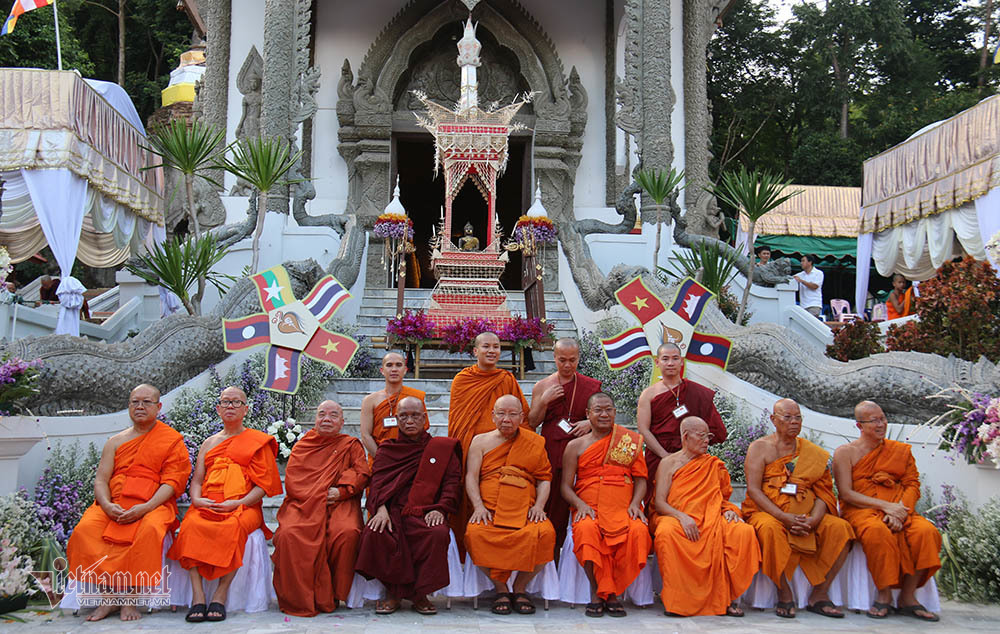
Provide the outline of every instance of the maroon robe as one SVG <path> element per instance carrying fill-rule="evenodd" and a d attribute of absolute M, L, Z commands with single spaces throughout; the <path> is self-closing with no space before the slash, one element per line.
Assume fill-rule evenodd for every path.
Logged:
<path fill-rule="evenodd" d="M 586 419 L 587 402 L 591 396 L 601 390 L 601 381 L 576 372 L 574 380 L 563 385 L 565 396 L 548 404 L 542 424 L 540 433 L 545 439 L 545 447 L 553 472 L 552 485 L 553 489 L 548 499 L 545 510 L 556 531 L 555 556 L 557 560 L 565 538 L 570 515 L 570 507 L 559 491 L 562 480 L 562 459 L 566 446 L 575 437 L 561 430 L 557 423 L 566 418 L 570 423 Z"/>
<path fill-rule="evenodd" d="M 694 416 L 702 418 L 708 424 L 709 430 L 714 436 L 710 444 L 723 443 L 727 437 L 727 431 L 721 418 L 714 405 L 714 391 L 687 379 L 682 379 L 681 384 L 672 392 L 668 390 L 654 397 L 650 404 L 651 413 L 650 430 L 664 450 L 669 453 L 681 450 L 680 421 L 672 414 L 679 404 L 687 406 L 687 414 L 683 417 Z M 661 459 L 647 447 L 646 452 L 646 460 L 651 481 L 655 482 L 656 471 Z M 650 486 L 647 498 L 651 497 L 654 489 Z"/>
<path fill-rule="evenodd" d="M 450 541 L 448 515 L 457 511 L 462 488 L 462 465 L 460 445 L 457 440 L 445 437 L 433 438 L 424 431 L 415 443 L 403 437 L 386 441 L 380 445 L 375 457 L 367 505 L 369 517 L 373 517 L 381 505 L 386 505 L 393 530 L 377 533 L 365 526 L 362 533 L 356 567 L 357 572 L 369 579 L 376 578 L 385 585 L 388 596 L 404 599 L 415 599 L 449 585 L 447 554 Z M 426 513 L 436 510 L 444 514 L 446 520 L 438 526 L 428 527 L 423 519 Z"/>

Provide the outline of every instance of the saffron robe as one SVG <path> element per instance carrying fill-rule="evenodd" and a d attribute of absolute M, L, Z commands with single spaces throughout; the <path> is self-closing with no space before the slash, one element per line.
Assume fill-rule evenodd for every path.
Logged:
<path fill-rule="evenodd" d="M 721 460 L 708 453 L 692 460 L 674 472 L 666 503 L 691 517 L 697 525 L 700 535 L 696 542 L 687 538 L 679 521 L 674 517 L 653 515 L 654 542 L 663 584 L 661 596 L 666 611 L 684 616 L 724 614 L 728 605 L 748 588 L 760 566 L 760 549 L 752 526 L 738 521 L 728 522 L 723 516 L 723 511 L 732 510 L 739 514 L 739 509 L 727 500 L 732 492 L 730 477 Z"/>
<path fill-rule="evenodd" d="M 383 426 L 383 419 L 395 416 L 399 401 L 406 397 L 415 397 L 424 402 L 426 392 L 403 385 L 399 394 L 393 397 L 388 397 L 373 407 L 373 425 L 372 434 L 377 445 L 381 445 L 384 441 L 398 438 L 398 425 L 387 428 Z M 423 430 L 429 429 L 429 421 L 425 415 Z"/>
<path fill-rule="evenodd" d="M 745 519 L 756 531 L 762 554 L 762 571 L 780 588 L 782 577 L 791 578 L 796 567 L 800 567 L 812 585 L 821 585 L 845 546 L 854 538 L 854 532 L 848 523 L 838 516 L 836 499 L 833 492 L 833 482 L 828 465 L 830 454 L 807 439 L 797 438 L 796 451 L 766 465 L 762 476 L 761 489 L 768 498 L 783 511 L 795 514 L 810 514 L 817 498 L 825 503 L 827 511 L 819 524 L 810 535 L 802 536 L 791 535 L 779 519 L 762 509 L 747 495 L 741 508 Z M 787 484 L 795 484 L 798 490 L 794 495 L 781 493 L 780 489 Z"/>
<path fill-rule="evenodd" d="M 489 569 L 491 578 L 504 584 L 513 570 L 529 572 L 553 559 L 555 532 L 550 521 L 534 522 L 527 519 L 528 510 L 536 501 L 536 482 L 551 480 L 551 471 L 541 435 L 521 428 L 516 437 L 485 453 L 480 472 L 480 494 L 484 505 L 493 515 L 493 519 L 488 525 L 468 523 L 465 535 L 465 545 L 475 565 Z"/>
<path fill-rule="evenodd" d="M 687 379 L 682 379 L 680 385 L 672 392 L 668 390 L 651 399 L 650 408 L 651 412 L 650 431 L 668 454 L 681 450 L 680 421 L 673 414 L 678 405 L 685 405 L 688 413 L 681 417 L 696 416 L 705 420 L 713 437 L 709 444 L 723 443 L 727 437 L 727 430 L 714 404 L 714 391 Z M 648 471 L 654 478 L 661 458 L 652 451 L 646 451 L 646 459 Z M 646 503 L 650 505 L 653 490 L 651 485 Z"/>
<path fill-rule="evenodd" d="M 589 446 L 579 457 L 574 490 L 580 498 L 596 511 L 597 519 L 583 518 L 573 524 L 574 553 L 582 566 L 593 561 L 598 596 L 605 600 L 611 594 L 621 597 L 646 564 L 652 544 L 648 526 L 640 520 L 629 518 L 628 510 L 634 491 L 634 478 L 648 479 L 641 436 L 615 424 L 611 434 Z"/>
<path fill-rule="evenodd" d="M 523 426 L 528 429 L 527 414 L 530 408 L 514 375 L 509 371 L 499 368 L 486 372 L 474 365 L 460 371 L 452 381 L 448 421 L 448 436 L 460 442 L 464 465 L 473 436 L 496 430 L 492 417 L 492 410 L 496 400 L 501 396 L 509 394 L 520 398 L 525 416 Z M 458 511 L 451 516 L 450 524 L 464 561 L 464 532 L 472 511 L 467 495 L 463 491 Z"/>
<path fill-rule="evenodd" d="M 458 441 L 450 438 L 433 438 L 426 432 L 421 434 L 416 442 L 401 438 L 385 441 L 376 455 L 367 506 L 370 518 L 385 504 L 393 529 L 378 533 L 365 526 L 362 532 L 356 571 L 369 579 L 376 578 L 386 586 L 387 594 L 392 597 L 414 600 L 443 588 L 450 583 L 447 558 L 450 536 L 447 521 L 432 528 L 425 523 L 425 514 L 437 510 L 447 517 L 457 509 L 462 491 L 462 463 Z"/>
<path fill-rule="evenodd" d="M 864 550 L 869 570 L 877 588 L 899 587 L 904 576 L 923 570 L 917 586 L 922 586 L 941 566 L 939 555 L 942 539 L 936 527 L 929 521 L 912 510 L 901 531 L 894 534 L 882 520 L 883 514 L 880 510 L 855 507 L 842 501 L 841 515 L 851 524 Z M 920 497 L 920 481 L 910 445 L 896 441 L 885 439 L 880 446 L 868 453 L 855 464 L 852 473 L 852 487 L 856 492 L 882 500 L 901 503 L 913 510 Z"/>
<path fill-rule="evenodd" d="M 174 491 L 173 496 L 138 520 L 128 524 L 119 524 L 110 518 L 96 502 L 87 508 L 71 535 L 67 545 L 70 575 L 76 578 L 72 571 L 85 570 L 93 566 L 93 575 L 103 575 L 98 579 L 83 578 L 83 582 L 104 583 L 105 575 L 127 573 L 133 582 L 141 575 L 152 580 L 159 577 L 163 564 L 163 541 L 168 531 L 172 532 L 178 525 L 176 499 L 184 492 L 191 469 L 190 458 L 181 434 L 162 422 L 157 420 L 153 427 L 143 435 L 123 443 L 115 451 L 113 472 L 108 484 L 112 502 L 127 510 L 138 504 L 148 501 L 163 484 L 170 485 Z M 159 585 L 153 581 L 148 586 Z"/>
<path fill-rule="evenodd" d="M 185 515 L 176 540 L 168 553 L 168 557 L 187 569 L 197 566 L 201 576 L 208 580 L 219 578 L 241 567 L 247 538 L 254 530 L 261 529 L 269 539 L 271 535 L 263 520 L 261 501 L 251 506 L 242 505 L 230 513 L 218 513 L 209 509 L 192 506 Z M 201 491 L 202 496 L 217 502 L 244 497 L 255 486 L 260 486 L 269 497 L 282 493 L 282 485 L 276 462 L 277 442 L 272 436 L 257 430 L 247 429 L 239 434 L 223 441 L 205 454 L 205 476 Z"/>
<path fill-rule="evenodd" d="M 575 437 L 559 428 L 559 421 L 566 420 L 571 423 L 586 419 L 587 402 L 591 396 L 601 390 L 601 382 L 577 372 L 573 380 L 565 384 L 563 397 L 548 404 L 541 426 L 540 433 L 545 439 L 546 449 L 553 473 L 553 488 L 560 487 L 562 480 L 562 457 L 567 444 Z M 548 499 L 545 510 L 556 531 L 556 542 L 557 556 L 565 537 L 571 514 L 569 505 L 555 489 Z"/>
<path fill-rule="evenodd" d="M 331 612 L 336 609 L 338 600 L 346 603 L 351 588 L 362 524 L 360 496 L 368 482 L 370 473 L 364 448 L 359 439 L 343 434 L 325 436 L 312 429 L 295 443 L 287 464 L 285 478 L 286 497 L 277 513 L 278 527 L 273 538 L 274 550 L 272 557 L 274 568 L 273 583 L 281 611 L 296 616 L 314 616 L 320 612 Z M 340 499 L 331 505 L 326 504 L 330 487 L 339 487 Z"/>

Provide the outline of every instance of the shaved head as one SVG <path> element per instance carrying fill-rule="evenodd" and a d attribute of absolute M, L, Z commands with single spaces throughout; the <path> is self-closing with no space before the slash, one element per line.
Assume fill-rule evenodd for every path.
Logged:
<path fill-rule="evenodd" d="M 695 416 L 688 416 L 681 421 L 680 428 L 680 432 L 682 435 L 687 432 L 692 432 L 708 431 L 709 428 L 707 422 L 702 418 Z"/>
<path fill-rule="evenodd" d="M 565 350 L 567 351 L 574 350 L 578 352 L 580 348 L 579 343 L 575 338 L 569 337 L 561 338 L 554 343 L 554 350 Z"/>
<path fill-rule="evenodd" d="M 854 409 L 854 416 L 855 420 L 861 420 L 866 418 L 865 413 L 869 411 L 877 412 L 881 415 L 882 409 L 878 404 L 870 400 L 864 400 L 857 404 Z"/>
<path fill-rule="evenodd" d="M 138 390 L 146 391 L 154 401 L 158 402 L 161 397 L 161 391 L 153 385 L 144 383 L 136 386 L 130 393 L 130 397 L 135 395 Z"/>
<path fill-rule="evenodd" d="M 489 331 L 485 331 L 477 335 L 474 340 L 474 346 L 478 347 L 487 341 L 499 343 L 499 338 L 497 334 Z"/>
<path fill-rule="evenodd" d="M 392 361 L 396 361 L 401 362 L 405 364 L 405 357 L 401 353 L 394 351 L 390 351 L 385 354 L 382 359 L 382 365 L 385 366 L 387 362 Z"/>
<path fill-rule="evenodd" d="M 317 407 L 314 425 L 314 429 L 319 433 L 326 436 L 330 436 L 339 434 L 344 424 L 343 409 L 341 405 L 335 401 L 331 400 L 323 400 Z"/>
<path fill-rule="evenodd" d="M 506 408 L 515 409 L 518 411 L 523 412 L 523 406 L 520 399 L 513 395 L 508 394 L 500 397 L 495 401 L 494 409 Z"/>
<path fill-rule="evenodd" d="M 416 397 L 412 396 L 406 396 L 399 400 L 397 411 L 400 410 L 414 408 L 419 411 L 425 411 L 425 406 L 423 401 Z"/>
<path fill-rule="evenodd" d="M 224 395 L 228 395 L 231 398 L 238 396 L 246 403 L 247 396 L 244 390 L 239 387 L 235 386 L 229 386 L 224 388 L 220 394 L 220 400 Z"/>
<path fill-rule="evenodd" d="M 663 354 L 664 351 L 669 350 L 675 351 L 681 355 L 683 354 L 681 349 L 679 345 L 673 342 L 663 342 L 657 349 L 657 355 L 658 357 Z"/>

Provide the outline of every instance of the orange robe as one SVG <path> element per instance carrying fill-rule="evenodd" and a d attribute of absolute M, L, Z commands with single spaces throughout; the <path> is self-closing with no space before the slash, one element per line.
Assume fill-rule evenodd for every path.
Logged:
<path fill-rule="evenodd" d="M 387 440 L 398 438 L 398 424 L 387 428 L 383 426 L 383 419 L 395 416 L 398 402 L 405 397 L 418 397 L 422 403 L 425 399 L 425 392 L 403 385 L 398 395 L 387 398 L 373 407 L 373 425 L 372 434 L 375 440 L 376 444 L 380 445 Z M 429 429 L 429 421 L 425 418 L 423 430 Z"/>
<path fill-rule="evenodd" d="M 722 515 L 727 510 L 740 511 L 728 499 L 732 492 L 730 478 L 722 460 L 707 453 L 692 460 L 674 472 L 666 503 L 695 520 L 701 535 L 698 541 L 692 541 L 687 538 L 678 520 L 669 516 L 654 515 L 653 522 L 655 535 L 654 542 L 663 584 L 661 596 L 666 611 L 684 616 L 724 614 L 728 605 L 748 588 L 760 566 L 760 551 L 753 527 L 743 522 L 728 522 Z"/>
<path fill-rule="evenodd" d="M 830 456 L 825 450 L 806 439 L 798 438 L 796 452 L 767 464 L 764 470 L 761 485 L 762 492 L 783 511 L 796 514 L 810 514 L 817 498 L 825 503 L 827 511 L 813 533 L 806 536 L 791 535 L 779 519 L 761 510 L 749 495 L 743 502 L 742 511 L 747 522 L 755 528 L 761 548 L 763 572 L 779 587 L 783 576 L 790 580 L 796 567 L 800 567 L 812 585 L 821 584 L 845 546 L 854 538 L 854 532 L 849 524 L 838 516 L 836 499 L 833 492 L 833 483 L 828 465 Z M 797 488 L 796 495 L 784 494 L 779 491 L 786 483 L 795 484 Z"/>
<path fill-rule="evenodd" d="M 286 468 L 285 481 L 286 497 L 277 514 L 279 525 L 273 538 L 274 586 L 281 611 L 296 616 L 314 616 L 320 612 L 334 612 L 338 601 L 346 602 L 351 589 L 362 526 L 360 497 L 371 476 L 363 446 L 359 439 L 343 434 L 325 436 L 312 429 L 294 445 Z M 329 489 L 334 486 L 340 489 L 340 501 L 330 505 L 325 502 Z"/>
<path fill-rule="evenodd" d="M 941 534 L 930 521 L 911 511 L 901 531 L 894 534 L 882 520 L 883 514 L 880 510 L 856 507 L 842 502 L 842 515 L 852 526 L 864 549 L 869 570 L 877 588 L 899 587 L 903 577 L 924 570 L 918 585 L 922 586 L 941 566 L 939 555 L 942 542 Z M 910 445 L 885 438 L 881 445 L 867 454 L 854 465 L 852 476 L 852 487 L 856 492 L 882 500 L 901 503 L 913 510 L 920 497 L 920 480 Z"/>
<path fill-rule="evenodd" d="M 93 574 L 102 576 L 97 579 L 84 578 L 80 581 L 106 584 L 104 575 L 127 572 L 133 582 L 141 576 L 154 581 L 161 573 L 163 562 L 163 541 L 168 531 L 172 532 L 178 526 L 176 498 L 184 492 L 191 469 L 190 459 L 182 435 L 158 420 L 148 432 L 119 446 L 114 455 L 114 469 L 109 484 L 112 501 L 126 510 L 151 498 L 161 485 L 169 484 L 175 493 L 168 501 L 153 509 L 136 522 L 125 524 L 115 523 L 96 502 L 87 508 L 71 535 L 67 545 L 69 571 L 84 570 L 94 565 Z M 153 581 L 147 584 L 133 584 L 142 587 L 159 585 Z"/>
<path fill-rule="evenodd" d="M 605 600 L 611 594 L 621 596 L 646 564 L 652 543 L 648 527 L 644 522 L 629 517 L 628 510 L 634 491 L 634 478 L 648 479 L 641 436 L 615 424 L 611 434 L 591 445 L 579 456 L 575 487 L 576 494 L 596 512 L 597 520 L 586 517 L 573 524 L 574 553 L 582 566 L 589 561 L 593 563 L 598 595 Z"/>
<path fill-rule="evenodd" d="M 448 436 L 461 442 L 463 466 L 473 437 L 496 429 L 492 416 L 492 410 L 496 400 L 501 396 L 509 394 L 521 399 L 524 416 L 523 428 L 528 429 L 527 414 L 530 408 L 514 375 L 509 371 L 499 368 L 486 372 L 474 365 L 461 370 L 452 381 L 448 421 Z M 451 516 L 449 522 L 464 560 L 464 532 L 472 511 L 467 495 L 462 494 L 458 511 Z"/>
<path fill-rule="evenodd" d="M 260 528 L 269 539 L 271 535 L 263 520 L 262 502 L 250 506 L 241 506 L 232 512 L 223 514 L 199 507 L 190 507 L 181 524 L 177 539 L 168 553 L 168 557 L 187 569 L 197 566 L 202 577 L 208 580 L 219 578 L 241 567 L 247 539 L 250 533 Z M 219 502 L 244 497 L 255 486 L 260 486 L 269 497 L 282 493 L 281 481 L 276 462 L 277 442 L 272 436 L 257 430 L 247 429 L 239 434 L 220 443 L 205 454 L 205 476 L 201 492 L 203 497 Z"/>
<path fill-rule="evenodd" d="M 540 565 L 552 561 L 555 543 L 555 532 L 550 520 L 535 523 L 527 519 L 528 510 L 536 501 L 536 482 L 551 480 L 551 469 L 546 453 L 544 440 L 540 435 L 522 428 L 514 439 L 504 443 L 485 454 L 480 473 L 480 493 L 484 505 L 493 515 L 493 521 L 488 525 L 468 523 L 465 534 L 465 545 L 475 565 L 490 569 L 490 577 L 497 581 L 506 582 L 513 570 L 530 572 Z"/>

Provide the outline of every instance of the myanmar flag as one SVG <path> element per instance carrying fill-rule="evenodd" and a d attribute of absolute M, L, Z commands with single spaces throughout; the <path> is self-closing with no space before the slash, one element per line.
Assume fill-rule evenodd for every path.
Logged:
<path fill-rule="evenodd" d="M 19 17 L 24 13 L 34 9 L 47 6 L 53 3 L 55 0 L 16 0 L 7 19 L 0 30 L 0 36 L 5 35 L 13 31 Z"/>
<path fill-rule="evenodd" d="M 283 266 L 278 265 L 255 275 L 251 278 L 257 288 L 261 304 L 266 312 L 270 313 L 270 311 L 283 306 L 294 303 L 296 299 L 293 293 L 290 279 L 287 272 Z"/>

